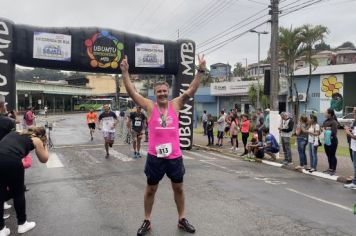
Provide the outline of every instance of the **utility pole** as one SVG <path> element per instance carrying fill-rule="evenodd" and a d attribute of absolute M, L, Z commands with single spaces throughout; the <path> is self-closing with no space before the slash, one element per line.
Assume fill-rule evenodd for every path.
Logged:
<path fill-rule="evenodd" d="M 247 61 L 248 59 L 247 58 L 243 58 L 245 61 L 245 71 L 244 75 L 245 73 L 245 78 L 247 78 L 247 71 L 248 73 L 247 68 L 248 65 Z"/>
<path fill-rule="evenodd" d="M 279 107 L 278 95 L 279 93 L 279 74 L 278 51 L 278 46 L 279 28 L 278 24 L 279 10 L 278 8 L 279 0 L 271 0 L 270 10 L 271 18 L 271 43 L 270 47 L 271 59 L 271 69 L 270 92 L 270 104 L 271 108 L 270 115 L 270 123 L 269 125 L 270 129 L 270 133 L 275 136 L 276 140 L 280 140 L 280 134 L 278 128 L 280 124 Z M 279 154 L 277 154 L 277 158 L 279 158 Z"/>
<path fill-rule="evenodd" d="M 270 47 L 271 57 L 271 77 L 270 92 L 270 96 L 271 110 L 274 111 L 279 111 L 279 103 L 278 99 L 279 89 L 279 74 L 278 51 L 278 42 L 279 30 L 278 32 L 279 24 L 279 18 L 278 20 L 279 15 L 279 11 L 278 7 L 279 3 L 279 0 L 271 0 L 271 6 L 270 4 L 271 10 L 270 9 L 271 19 L 271 43 Z"/>
<path fill-rule="evenodd" d="M 257 91 L 257 97 L 256 108 L 259 109 L 260 107 L 260 35 L 263 34 L 268 34 L 268 32 L 264 31 L 260 32 L 253 29 L 249 31 L 253 33 L 257 33 L 258 37 L 258 60 L 257 77 L 258 84 Z"/>
<path fill-rule="evenodd" d="M 179 28 L 177 31 L 178 40 L 180 37 L 179 32 Z"/>
<path fill-rule="evenodd" d="M 114 109 L 119 110 L 120 110 L 119 93 L 120 95 L 120 86 L 119 75 L 116 74 L 115 77 L 116 93 L 115 94 L 116 102 L 115 106 L 116 104 L 116 108 Z"/>

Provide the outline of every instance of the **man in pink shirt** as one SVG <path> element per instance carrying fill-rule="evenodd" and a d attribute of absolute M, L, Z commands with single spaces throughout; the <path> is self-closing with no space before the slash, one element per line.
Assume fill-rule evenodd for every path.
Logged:
<path fill-rule="evenodd" d="M 129 67 L 126 55 L 120 65 L 126 90 L 135 103 L 142 107 L 147 113 L 147 117 L 149 133 L 148 154 L 146 162 L 145 171 L 147 178 L 147 186 L 145 191 L 144 200 L 145 218 L 143 223 L 138 230 L 137 235 L 145 235 L 151 228 L 150 220 L 155 194 L 158 188 L 158 184 L 165 174 L 171 179 L 172 187 L 178 212 L 178 227 L 190 233 L 194 233 L 195 229 L 188 221 L 185 217 L 184 195 L 183 186 L 183 178 L 185 170 L 179 143 L 179 120 L 178 115 L 180 110 L 189 99 L 193 97 L 199 86 L 201 77 L 205 73 L 206 67 L 204 56 L 198 57 L 199 61 L 198 72 L 187 90 L 178 97 L 170 101 L 168 100 L 169 90 L 169 85 L 165 82 L 158 82 L 154 87 L 154 92 L 156 96 L 156 103 L 144 97 L 138 93 L 131 82 L 128 71 Z"/>

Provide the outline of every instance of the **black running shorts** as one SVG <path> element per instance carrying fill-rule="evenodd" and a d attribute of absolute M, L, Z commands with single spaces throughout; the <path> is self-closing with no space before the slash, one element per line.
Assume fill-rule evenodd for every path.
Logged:
<path fill-rule="evenodd" d="M 182 183 L 183 181 L 183 177 L 185 173 L 185 168 L 183 163 L 183 159 L 184 158 L 180 157 L 173 159 L 157 158 L 157 157 L 150 154 L 148 154 L 145 167 L 145 173 L 147 177 L 147 181 L 148 185 L 157 185 L 164 176 L 165 174 L 170 178 L 173 183 Z"/>
<path fill-rule="evenodd" d="M 88 123 L 89 130 L 90 129 L 95 129 L 96 125 L 95 123 Z"/>

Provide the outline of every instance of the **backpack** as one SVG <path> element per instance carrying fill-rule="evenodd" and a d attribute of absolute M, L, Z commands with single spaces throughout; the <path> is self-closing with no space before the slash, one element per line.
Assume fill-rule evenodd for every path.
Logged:
<path fill-rule="evenodd" d="M 332 131 L 330 130 L 325 130 L 324 133 L 324 144 L 328 146 L 332 145 L 331 144 L 331 141 Z"/>

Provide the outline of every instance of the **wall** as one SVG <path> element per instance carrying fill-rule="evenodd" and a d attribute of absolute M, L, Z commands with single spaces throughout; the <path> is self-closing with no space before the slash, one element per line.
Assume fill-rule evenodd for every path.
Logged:
<path fill-rule="evenodd" d="M 99 94 L 116 93 L 116 85 L 114 77 L 107 75 L 109 76 L 87 76 L 89 83 L 88 82 L 87 86 L 93 88 L 93 94 Z"/>
<path fill-rule="evenodd" d="M 356 105 L 356 73 L 346 73 L 344 76 L 344 84 L 345 82 L 344 89 L 344 106 L 355 107 Z"/>
<path fill-rule="evenodd" d="M 321 122 L 325 119 L 324 114 L 325 110 L 320 110 L 320 79 L 321 75 L 313 75 L 311 79 L 311 83 L 309 91 L 309 100 L 307 108 L 307 114 L 310 114 L 314 109 L 317 113 L 318 121 Z M 347 73 L 338 75 L 343 75 L 344 83 L 343 88 L 344 106 L 349 106 L 351 107 L 356 106 L 356 95 L 355 91 L 356 85 L 356 73 Z M 306 93 L 308 80 L 308 76 L 299 76 L 295 78 L 295 82 L 297 86 L 299 93 Z M 303 114 L 305 110 L 305 102 L 300 102 L 300 108 L 299 110 L 300 114 Z M 336 115 L 341 117 L 342 112 Z M 323 77 L 326 75 L 322 75 Z M 289 106 L 291 108 L 290 103 Z"/>

